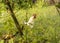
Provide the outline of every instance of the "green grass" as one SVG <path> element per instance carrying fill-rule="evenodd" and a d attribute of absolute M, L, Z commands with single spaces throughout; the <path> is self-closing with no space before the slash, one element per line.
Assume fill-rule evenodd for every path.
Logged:
<path fill-rule="evenodd" d="M 24 36 L 23 37 L 24 37 L 23 42 L 26 42 L 27 41 L 28 43 L 43 43 L 44 42 L 44 40 L 47 40 L 47 42 L 46 43 L 55 43 L 57 41 L 57 43 L 60 43 L 59 41 L 60 41 L 60 37 L 59 36 L 60 36 L 59 32 L 60 33 L 60 16 L 58 15 L 58 13 L 55 7 L 55 6 L 48 6 L 48 7 L 43 7 L 41 6 L 42 4 L 41 3 L 38 3 L 34 6 L 32 8 L 26 10 L 20 9 L 18 12 L 17 10 L 14 10 L 17 11 L 17 13 L 14 14 L 15 14 L 20 24 L 20 25 L 23 25 L 23 22 L 26 21 L 26 12 L 27 12 L 27 21 L 32 14 L 35 13 L 37 14 L 37 18 L 36 18 L 34 27 L 32 29 L 29 27 L 25 25 L 24 25 L 24 30 L 23 30 Z M 7 34 L 12 31 L 13 34 L 15 34 L 15 32 L 18 30 L 16 28 L 12 19 L 11 17 L 10 14 L 5 13 L 4 16 L 1 17 L 0 15 L 0 19 L 1 21 L 0 21 L 0 27 L 1 29 L 0 29 L 0 32 L 4 33 L 5 31 Z M 21 41 L 20 36 L 18 34 L 15 39 L 16 41 L 19 41 L 19 43 L 22 43 L 20 42 Z M 9 43 L 13 43 L 13 39 L 10 40 Z M 0 43 L 3 43 L 3 41 L 0 41 Z M 27 40 L 26 40 L 26 37 L 27 37 Z M 2 12 L 3 14 L 4 12 Z M 4 20 L 2 21 L 2 19 Z M 1 24 L 3 25 L 1 26 Z M 2 31 L 3 31 L 3 32 Z M 56 40 L 55 40 L 56 39 Z"/>
<path fill-rule="evenodd" d="M 36 13 L 37 14 L 37 17 L 35 21 L 35 25 L 34 25 L 34 28 L 32 29 L 29 27 L 28 26 L 25 26 L 25 30 L 24 30 L 24 38 L 26 38 L 26 35 L 27 35 L 27 41 L 28 41 L 28 43 L 38 43 L 38 42 L 40 43 L 40 42 L 43 43 L 44 39 L 47 39 L 48 41 L 46 43 L 55 43 L 57 41 L 59 43 L 59 39 L 58 38 L 59 38 L 59 30 L 60 30 L 59 28 L 60 28 L 60 23 L 59 23 L 60 22 L 60 16 L 58 15 L 58 12 L 56 10 L 55 6 L 48 6 L 48 7 L 43 7 L 43 8 L 40 7 L 40 8 L 39 7 L 33 7 L 34 8 L 28 9 L 27 11 L 24 10 L 22 9 L 22 10 L 20 10 L 18 14 L 16 14 L 17 15 L 17 17 L 20 24 L 23 24 L 23 21 L 25 21 L 26 20 L 26 12 L 29 13 L 27 14 L 27 19 L 29 19 L 29 17 L 34 13 Z M 57 39 L 55 40 L 55 38 Z M 26 39 L 23 39 L 26 40 Z M 18 15 L 20 15 L 18 16 Z M 25 17 L 23 18 L 23 17 Z M 31 42 L 31 41 L 33 41 Z M 27 33 L 26 33 L 27 32 Z M 57 37 L 57 38 L 56 37 Z"/>

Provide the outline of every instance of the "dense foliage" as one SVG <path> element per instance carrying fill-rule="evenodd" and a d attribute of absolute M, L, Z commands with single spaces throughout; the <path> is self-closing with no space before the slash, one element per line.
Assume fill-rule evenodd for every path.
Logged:
<path fill-rule="evenodd" d="M 56 9 L 56 6 L 52 5 L 52 6 L 45 5 L 44 1 L 42 1 L 38 0 L 36 3 L 31 0 L 22 0 L 24 1 L 20 0 L 11 0 L 10 1 L 12 7 L 12 1 L 14 2 L 14 10 L 13 10 L 15 14 L 15 15 L 17 18 L 19 22 L 19 23 L 21 26 L 22 28 L 22 25 L 24 25 L 23 34 L 24 34 L 23 37 L 22 43 L 60 43 L 60 17 Z M 0 12 L 0 39 L 3 35 L 8 34 L 13 34 L 13 35 L 18 31 L 16 27 L 12 18 L 11 17 L 10 13 L 9 13 L 7 9 L 6 11 L 6 5 L 4 4 L 4 0 L 3 1 L 2 3 L 2 0 L 0 0 L 1 1 L 0 4 L 0 9 L 1 7 Z M 30 17 L 30 15 L 31 17 L 33 13 L 36 13 L 37 15 L 37 17 L 35 21 L 34 27 L 31 29 L 29 26 L 23 24 L 23 22 L 26 21 L 27 18 L 27 22 Z M 9 40 L 9 43 L 21 43 L 21 38 L 19 34 L 13 38 Z M 4 43 L 4 40 L 0 40 L 0 43 Z M 26 14 L 27 12 L 27 16 Z M 19 8 L 21 9 L 18 9 Z"/>
<path fill-rule="evenodd" d="M 9 0 L 12 7 L 12 8 L 16 8 L 16 6 L 19 10 L 21 8 L 26 9 L 32 7 L 32 5 L 33 5 L 38 1 L 36 0 Z M 0 0 L 1 3 L 7 3 L 5 1 L 7 0 Z"/>

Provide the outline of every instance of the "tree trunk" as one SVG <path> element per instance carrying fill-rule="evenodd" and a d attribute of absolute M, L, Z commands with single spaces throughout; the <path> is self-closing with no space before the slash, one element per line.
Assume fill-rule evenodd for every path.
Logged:
<path fill-rule="evenodd" d="M 12 17 L 17 28 L 20 33 L 21 37 L 23 35 L 22 28 L 20 26 L 16 17 L 10 4 L 9 0 L 4 0 L 7 2 L 5 2 L 8 7 L 9 10 L 11 14 L 11 18 Z"/>

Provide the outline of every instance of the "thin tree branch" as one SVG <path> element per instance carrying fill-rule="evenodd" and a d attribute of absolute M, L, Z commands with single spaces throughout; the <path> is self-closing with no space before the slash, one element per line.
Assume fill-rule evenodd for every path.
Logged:
<path fill-rule="evenodd" d="M 17 18 L 16 17 L 10 4 L 9 0 L 4 0 L 6 1 L 6 5 L 7 5 L 11 14 L 11 18 L 12 17 L 17 28 L 20 33 L 21 37 L 23 34 L 22 29 L 18 22 Z"/>

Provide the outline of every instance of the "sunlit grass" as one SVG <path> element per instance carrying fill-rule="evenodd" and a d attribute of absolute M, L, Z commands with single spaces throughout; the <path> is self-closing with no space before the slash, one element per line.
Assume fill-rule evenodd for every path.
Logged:
<path fill-rule="evenodd" d="M 47 6 L 47 7 L 42 7 L 42 4 L 44 4 L 41 2 L 41 3 L 37 3 L 35 6 L 32 7 L 32 8 L 29 8 L 30 9 L 24 10 L 24 9 L 20 9 L 19 11 L 16 10 L 17 12 L 15 14 L 20 24 L 20 25 L 23 25 L 23 22 L 26 21 L 26 13 L 27 13 L 27 21 L 30 18 L 30 16 L 32 16 L 32 14 L 36 13 L 37 14 L 37 17 L 35 21 L 35 24 L 34 27 L 32 29 L 28 26 L 27 25 L 24 25 L 24 30 L 23 30 L 24 36 L 23 37 L 24 37 L 24 40 L 23 41 L 26 41 L 26 37 L 27 37 L 28 43 L 32 42 L 31 43 L 36 43 L 39 42 L 40 43 L 40 42 L 43 42 L 44 39 L 47 39 L 49 43 L 49 41 L 51 41 L 55 39 L 55 35 L 57 38 L 59 40 L 58 38 L 59 38 L 59 33 L 60 33 L 59 29 L 60 30 L 60 16 L 58 16 L 58 13 L 55 7 L 55 6 Z M 10 31 L 11 32 L 11 29 L 12 31 L 15 31 L 13 33 L 17 31 L 14 22 L 10 16 L 10 14 L 7 15 L 6 13 L 5 16 L 2 17 L 2 20 L 4 18 L 4 20 L 2 21 L 0 23 L 2 23 L 3 24 L 3 27 L 0 30 L 2 30 L 0 32 L 6 30 L 6 32 L 8 31 L 8 32 Z M 3 43 L 3 41 L 0 42 L 0 43 Z M 20 39 L 20 36 L 18 40 Z M 57 35 L 54 34 L 56 33 Z M 1 21 L 1 18 L 0 18 Z M 4 22 L 4 21 L 6 21 Z M 12 41 L 10 43 L 12 42 Z M 3 23 L 2 22 L 3 22 Z M 0 25 L 1 25 L 1 24 Z M 12 29 L 13 29 L 13 30 Z M 56 30 L 56 31 L 55 31 Z M 17 39 L 16 39 L 17 40 Z"/>

